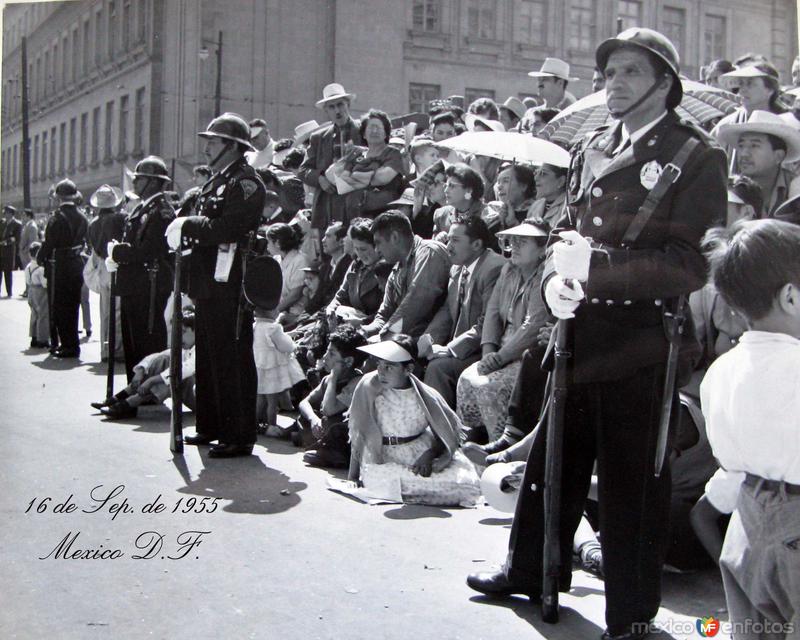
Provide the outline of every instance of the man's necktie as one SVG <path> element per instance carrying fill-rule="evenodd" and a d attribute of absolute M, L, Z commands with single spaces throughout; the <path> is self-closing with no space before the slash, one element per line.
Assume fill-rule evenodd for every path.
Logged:
<path fill-rule="evenodd" d="M 457 300 L 457 315 L 453 327 L 454 335 L 457 330 L 459 322 L 463 312 L 463 306 L 465 301 L 469 279 L 469 273 L 466 267 L 462 267 L 459 276 L 459 284 Z"/>

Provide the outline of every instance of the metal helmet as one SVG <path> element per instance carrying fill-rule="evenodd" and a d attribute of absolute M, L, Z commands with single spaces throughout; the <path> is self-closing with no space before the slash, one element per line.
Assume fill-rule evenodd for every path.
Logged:
<path fill-rule="evenodd" d="M 75 199 L 79 193 L 75 184 L 71 179 L 63 179 L 56 184 L 52 189 L 52 194 L 55 196 L 60 198 Z"/>
<path fill-rule="evenodd" d="M 597 68 L 604 72 L 609 56 L 620 47 L 636 47 L 647 51 L 654 55 L 666 64 L 674 80 L 671 90 L 667 97 L 667 107 L 672 109 L 680 104 L 683 94 L 680 75 L 680 64 L 679 55 L 675 47 L 667 37 L 654 30 L 641 27 L 633 27 L 623 31 L 613 38 L 607 39 L 598 46 L 595 56 Z"/>
<path fill-rule="evenodd" d="M 212 120 L 207 127 L 206 131 L 197 133 L 200 137 L 211 138 L 215 137 L 227 140 L 231 140 L 244 145 L 251 150 L 255 150 L 250 140 L 251 133 L 250 128 L 246 121 L 240 116 L 234 113 L 226 112 Z"/>
<path fill-rule="evenodd" d="M 148 177 L 161 179 L 167 181 L 171 181 L 164 160 L 157 156 L 152 155 L 146 157 L 138 162 L 133 173 L 133 177 Z"/>

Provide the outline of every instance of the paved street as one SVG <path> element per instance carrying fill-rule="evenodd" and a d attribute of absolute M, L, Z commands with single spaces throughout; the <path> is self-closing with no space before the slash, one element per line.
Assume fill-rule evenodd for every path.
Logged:
<path fill-rule="evenodd" d="M 523 598 L 491 604 L 467 588 L 463 580 L 468 572 L 496 567 L 504 556 L 511 518 L 486 506 L 471 510 L 365 505 L 325 489 L 327 472 L 306 467 L 297 448 L 262 436 L 252 458 L 210 461 L 204 448 L 186 447 L 185 456 L 173 458 L 168 449 L 169 411 L 164 407 L 146 407 L 135 420 L 106 423 L 88 404 L 104 397 L 104 365 L 100 366 L 97 297 L 93 295 L 94 336 L 82 345 L 81 362 L 55 360 L 42 351 L 27 351 L 28 306 L 22 298 L 0 299 L 0 387 L 3 448 L 0 534 L 2 538 L 0 634 L 3 638 L 170 638 L 364 639 L 598 638 L 603 629 L 602 581 L 578 571 L 572 592 L 562 597 L 562 622 L 555 627 L 541 622 L 538 609 Z M 698 638 L 693 626 L 698 616 L 719 615 L 725 601 L 716 571 L 690 576 L 665 575 L 661 623 L 680 622 L 685 630 L 660 637 Z M 109 558 L 69 559 L 78 549 Z M 156 499 L 165 506 L 159 514 L 141 511 Z M 17 295 L 24 285 L 21 272 L 14 274 Z M 118 364 L 117 389 L 124 379 Z"/>

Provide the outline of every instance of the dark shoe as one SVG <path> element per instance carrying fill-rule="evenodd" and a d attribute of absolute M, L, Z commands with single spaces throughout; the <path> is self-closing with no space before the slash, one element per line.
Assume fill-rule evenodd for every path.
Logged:
<path fill-rule="evenodd" d="M 218 458 L 224 458 L 244 456 L 248 456 L 252 454 L 253 449 L 253 445 L 224 444 L 220 443 L 212 448 L 209 452 L 209 457 Z"/>
<path fill-rule="evenodd" d="M 487 444 L 482 447 L 485 452 L 490 455 L 506 450 L 518 441 L 518 439 L 510 436 L 506 433 L 505 433 L 495 440 Z"/>
<path fill-rule="evenodd" d="M 80 349 L 57 349 L 53 355 L 57 358 L 79 358 L 80 354 Z"/>
<path fill-rule="evenodd" d="M 116 397 L 107 398 L 101 402 L 94 402 L 89 404 L 94 408 L 100 410 L 107 408 L 117 403 L 118 399 Z"/>
<path fill-rule="evenodd" d="M 540 598 L 539 589 L 520 587 L 512 583 L 502 570 L 494 572 L 481 572 L 470 574 L 467 578 L 467 585 L 472 589 L 491 597 L 507 597 L 518 594 L 525 595 L 534 601 Z"/>
<path fill-rule="evenodd" d="M 184 439 L 184 443 L 190 445 L 209 445 L 217 439 L 203 434 L 197 434 L 193 436 L 186 436 Z"/>
<path fill-rule="evenodd" d="M 340 451 L 323 448 L 320 449 L 310 450 L 305 453 L 303 457 L 303 461 L 310 466 L 325 468 L 349 468 L 349 457 L 344 453 Z"/>
<path fill-rule="evenodd" d="M 464 428 L 462 435 L 462 442 L 473 442 L 477 444 L 486 444 L 488 441 L 488 434 L 486 428 L 482 426 L 466 428 Z"/>
<path fill-rule="evenodd" d="M 137 417 L 138 409 L 123 401 L 124 402 L 119 402 L 105 408 L 101 409 L 101 413 L 105 416 L 111 419 L 123 419 Z"/>
<path fill-rule="evenodd" d="M 602 551 L 599 542 L 595 541 L 589 541 L 580 546 L 579 552 L 579 556 L 581 563 L 581 568 L 585 571 L 594 575 L 600 578 L 604 578 L 602 560 Z"/>
<path fill-rule="evenodd" d="M 92 331 L 90 330 L 86 330 L 85 333 L 86 339 L 91 338 L 92 334 Z"/>
<path fill-rule="evenodd" d="M 650 635 L 650 624 L 646 623 L 641 623 L 644 628 L 642 631 L 630 631 L 617 634 L 612 634 L 607 628 L 601 636 L 601 640 L 642 640 Z"/>

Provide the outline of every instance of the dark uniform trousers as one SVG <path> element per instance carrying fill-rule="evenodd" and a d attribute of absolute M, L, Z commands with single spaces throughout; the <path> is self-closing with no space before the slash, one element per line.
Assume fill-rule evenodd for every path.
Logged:
<path fill-rule="evenodd" d="M 219 297 L 195 300 L 196 335 L 196 393 L 197 402 L 196 417 L 196 429 L 199 434 L 222 440 L 225 444 L 242 445 L 254 444 L 257 438 L 256 416 L 257 376 L 253 352 L 253 317 L 251 312 L 243 312 L 239 340 L 236 340 L 236 329 L 238 297 Z"/>
<path fill-rule="evenodd" d="M 598 465 L 598 497 L 607 608 L 606 619 L 609 630 L 623 632 L 634 621 L 650 621 L 660 606 L 660 577 L 668 532 L 670 477 L 668 462 L 658 480 L 653 472 L 664 372 L 663 363 L 641 369 L 633 376 L 618 380 L 570 385 L 566 404 L 561 493 L 561 590 L 568 591 L 571 583 L 573 537 L 582 516 L 595 460 Z M 546 430 L 539 429 L 530 453 L 513 523 L 506 566 L 507 574 L 514 583 L 537 591 L 541 590 L 544 511 L 543 493 L 546 441 Z"/>
<path fill-rule="evenodd" d="M 153 315 L 153 331 L 149 331 L 149 312 L 150 301 L 149 292 L 141 295 L 124 295 L 119 297 L 120 305 L 120 316 L 126 373 L 128 381 L 132 379 L 134 372 L 134 368 L 145 356 L 162 351 L 167 347 L 167 331 L 164 313 L 170 291 L 156 291 Z"/>
<path fill-rule="evenodd" d="M 572 325 L 570 380 L 566 398 L 561 505 L 561 587 L 570 586 L 572 540 L 586 502 L 593 466 L 597 460 L 599 519 L 605 579 L 606 623 L 611 634 L 630 633 L 632 623 L 648 623 L 659 610 L 661 571 L 666 548 L 671 486 L 670 470 L 666 466 L 658 479 L 653 473 L 668 346 L 662 312 L 680 296 L 700 288 L 706 280 L 706 265 L 700 249 L 702 236 L 715 221 L 724 219 L 726 182 L 724 153 L 709 142 L 707 138 L 669 112 L 639 139 L 618 151 L 620 124 L 599 130 L 573 151 L 568 192 L 569 206 L 557 227 L 576 229 L 583 237 L 592 239 L 593 247 L 585 300 L 576 310 Z M 506 570 L 511 581 L 536 592 L 542 583 L 543 495 L 545 435 L 543 428 L 532 446 L 513 525 Z M 626 231 L 661 174 L 691 137 L 698 141 L 681 174 L 657 204 L 637 237 L 628 241 Z M 681 354 L 690 355 L 695 331 L 687 320 L 681 342 Z M 552 258 L 546 262 L 544 283 L 553 271 Z M 673 417 L 679 416 L 677 398 L 673 398 Z"/>

